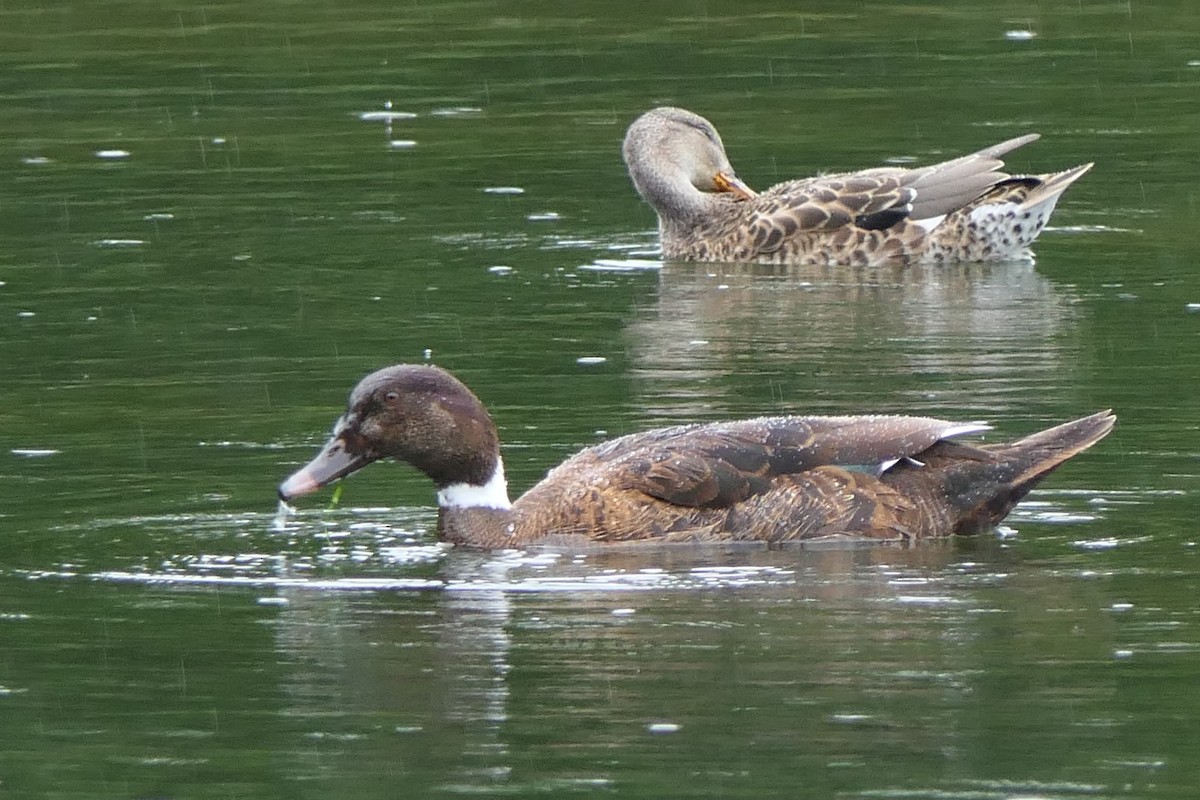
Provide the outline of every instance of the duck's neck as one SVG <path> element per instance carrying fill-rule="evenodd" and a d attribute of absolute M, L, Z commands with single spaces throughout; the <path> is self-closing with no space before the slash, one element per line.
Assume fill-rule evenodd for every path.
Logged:
<path fill-rule="evenodd" d="M 438 530 L 440 539 L 456 544 L 490 548 L 515 547 L 516 519 L 508 494 L 502 461 L 497 457 L 496 466 L 490 478 L 483 485 L 462 482 L 445 485 L 437 491 L 439 509 Z"/>
<path fill-rule="evenodd" d="M 489 549 L 503 549 L 519 547 L 522 543 L 517 524 L 517 514 L 511 509 L 501 509 L 481 507 L 447 508 L 443 507 L 439 509 L 438 526 L 438 539 L 457 545 Z"/>
<path fill-rule="evenodd" d="M 668 220 L 677 225 L 689 225 L 706 214 L 708 206 L 708 196 L 693 185 L 683 169 L 672 164 L 647 163 L 643 160 L 635 160 L 630 163 L 630 174 L 639 193 L 656 211 L 661 221 Z"/>
<path fill-rule="evenodd" d="M 445 509 L 480 508 L 497 509 L 511 509 L 512 504 L 509 498 L 502 460 L 497 456 L 494 469 L 490 478 L 483 484 L 460 482 L 445 485 L 437 491 L 438 508 Z"/>

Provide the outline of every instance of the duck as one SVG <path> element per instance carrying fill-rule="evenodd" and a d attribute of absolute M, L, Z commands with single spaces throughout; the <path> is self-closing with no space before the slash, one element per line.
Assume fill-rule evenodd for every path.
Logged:
<path fill-rule="evenodd" d="M 983 422 L 956 422 L 917 416 L 775 416 L 657 428 L 608 440 L 572 455 L 514 501 L 510 501 L 496 424 L 481 401 L 464 383 L 442 368 L 425 363 L 393 365 L 370 373 L 356 385 L 328 440 L 314 458 L 280 483 L 277 496 L 286 504 L 387 457 L 410 465 L 433 481 L 438 508 L 437 537 L 444 542 L 479 549 L 519 549 L 547 542 L 588 546 L 620 543 L 791 542 L 851 539 L 901 542 L 977 533 L 994 528 L 1034 486 L 1060 465 L 1106 436 L 1116 422 L 1112 411 L 1102 411 L 1007 443 L 969 444 L 958 439 L 990 429 Z"/>
<path fill-rule="evenodd" d="M 642 114 L 628 128 L 621 151 L 636 192 L 656 211 L 663 258 L 676 261 L 747 262 L 781 265 L 833 265 L 878 266 L 892 263 L 1000 261 L 1027 257 L 1028 248 L 1044 228 L 1063 192 L 1095 165 L 1091 163 L 1050 174 L 1012 176 L 1000 171 L 1002 156 L 1040 137 L 1032 132 L 949 161 L 918 168 L 885 167 L 785 181 L 757 193 L 735 174 L 716 128 L 706 118 L 680 107 L 657 107 Z"/>

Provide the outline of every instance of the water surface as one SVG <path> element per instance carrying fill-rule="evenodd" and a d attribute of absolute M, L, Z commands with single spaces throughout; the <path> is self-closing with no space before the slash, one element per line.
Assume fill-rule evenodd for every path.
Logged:
<path fill-rule="evenodd" d="M 153 5 L 120 0 L 84 6 L 8 3 L 0 13 L 3 78 L 0 289 L 0 533 L 0 786 L 5 797 L 416 797 L 472 794 L 652 797 L 1192 798 L 1197 782 L 1196 691 L 1200 426 L 1193 133 L 1200 118 L 1196 9 L 1186 2 L 1036 6 L 1021 2 L 866 6 L 583 3 Z M 405 467 L 380 464 L 348 481 L 339 506 L 318 495 L 282 528 L 274 525 L 274 485 L 319 445 L 354 380 L 380 366 L 426 355 L 473 386 L 500 423 L 510 484 L 519 491 L 580 446 L 652 425 L 760 414 L 906 412 L 991 421 L 1004 438 L 1110 406 L 1121 416 L 1115 433 L 1044 483 L 995 536 L 911 548 L 719 548 L 485 555 L 437 545 L 431 488 Z M 618 154 L 626 124 L 661 102 L 691 107 L 717 123 L 740 174 L 754 186 L 817 171 L 942 159 L 1035 129 L 1044 139 L 1011 155 L 1013 171 L 1047 171 L 1095 160 L 1098 166 L 1068 193 L 1029 262 L 868 271 L 662 264 L 650 212 L 631 190 Z"/>

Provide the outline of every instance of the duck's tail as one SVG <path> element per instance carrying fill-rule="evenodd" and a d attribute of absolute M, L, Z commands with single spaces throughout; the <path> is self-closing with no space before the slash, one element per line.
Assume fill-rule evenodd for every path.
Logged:
<path fill-rule="evenodd" d="M 1044 229 L 1062 193 L 1093 167 L 1091 162 L 1061 172 L 1043 175 L 1008 177 L 998 182 L 972 202 L 938 219 L 919 221 L 930 233 L 930 254 L 943 259 L 985 261 L 1008 259 L 1022 255 Z"/>
<path fill-rule="evenodd" d="M 1020 210 L 1037 218 L 1048 220 L 1062 194 L 1077 180 L 1085 174 L 1095 165 L 1092 161 L 1060 172 L 1036 177 L 1039 183 L 1032 188 L 1020 204 Z"/>
<path fill-rule="evenodd" d="M 994 528 L 1032 488 L 1063 463 L 1094 444 L 1110 432 L 1117 419 L 1110 409 L 1030 435 L 1013 442 L 977 447 L 944 440 L 920 455 L 921 463 L 902 467 L 886 474 L 884 479 L 916 502 L 922 515 L 932 519 L 935 525 L 959 534 L 973 534 Z"/>

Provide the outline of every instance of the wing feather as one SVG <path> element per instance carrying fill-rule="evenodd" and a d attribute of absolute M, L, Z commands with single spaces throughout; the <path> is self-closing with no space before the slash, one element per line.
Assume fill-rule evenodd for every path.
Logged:
<path fill-rule="evenodd" d="M 854 226 L 872 230 L 893 226 L 908 216 L 910 204 L 916 196 L 916 191 L 900 184 L 903 171 L 893 171 L 875 175 L 852 174 L 841 176 L 829 176 L 785 183 L 773 187 L 747 203 L 742 216 L 737 220 L 738 228 L 744 230 L 750 246 L 756 254 L 770 253 L 779 249 L 787 240 L 808 235 L 826 234 Z"/>
<path fill-rule="evenodd" d="M 794 481 L 795 476 L 827 466 L 879 472 L 884 465 L 916 456 L 941 439 L 982 430 L 985 426 L 917 417 L 868 416 L 864 417 L 780 417 L 671 429 L 648 436 L 625 437 L 619 458 L 595 460 L 591 466 L 597 473 L 594 480 L 680 506 L 699 508 L 726 508 Z"/>

